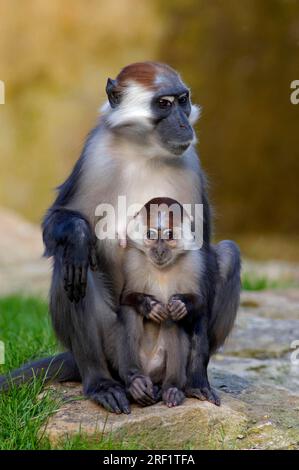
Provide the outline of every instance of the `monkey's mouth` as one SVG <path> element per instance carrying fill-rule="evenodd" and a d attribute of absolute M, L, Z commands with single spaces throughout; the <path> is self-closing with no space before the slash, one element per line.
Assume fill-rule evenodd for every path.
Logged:
<path fill-rule="evenodd" d="M 151 258 L 151 261 L 153 265 L 159 269 L 162 269 L 167 267 L 172 263 L 172 259 L 170 258 L 166 260 L 158 260 L 155 258 Z"/>
<path fill-rule="evenodd" d="M 168 142 L 169 147 L 171 147 L 172 151 L 175 155 L 180 155 L 186 151 L 189 147 L 191 145 L 191 141 L 187 141 L 189 142 L 182 143 L 172 142 Z"/>

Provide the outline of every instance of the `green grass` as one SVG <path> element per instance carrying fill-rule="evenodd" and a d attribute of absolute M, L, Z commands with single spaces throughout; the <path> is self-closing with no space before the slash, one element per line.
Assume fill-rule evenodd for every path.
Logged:
<path fill-rule="evenodd" d="M 58 349 L 50 324 L 47 305 L 44 301 L 34 298 L 26 298 L 19 296 L 11 296 L 0 299 L 0 340 L 5 343 L 5 365 L 0 366 L 0 374 L 6 373 L 27 361 L 52 354 Z M 0 393 L 0 450 L 50 449 L 52 445 L 42 436 L 41 429 L 50 415 L 59 407 L 59 402 L 50 389 L 45 392 L 42 399 L 38 399 L 38 395 L 43 391 L 43 383 L 41 379 L 36 379 L 31 383 L 21 387 L 13 387 L 8 393 Z M 132 442 L 123 443 L 115 440 L 111 437 L 99 437 L 89 438 L 85 436 L 77 435 L 58 444 L 56 448 L 63 449 L 135 449 L 137 445 Z"/>
<path fill-rule="evenodd" d="M 34 358 L 53 354 L 56 349 L 56 342 L 50 324 L 47 305 L 44 301 L 34 298 L 24 298 L 20 296 L 11 296 L 0 299 L 0 338 L 5 344 L 6 353 L 5 356 L 5 365 L 0 367 L 0 372 L 2 373 L 17 367 L 22 363 L 30 360 Z"/>
<path fill-rule="evenodd" d="M 271 280 L 264 276 L 260 276 L 246 273 L 242 277 L 242 286 L 243 290 L 250 291 L 259 291 L 269 289 L 274 289 L 290 287 L 293 285 L 291 281 L 275 280 Z"/>
<path fill-rule="evenodd" d="M 5 345 L 5 365 L 0 366 L 0 374 L 5 373 L 34 358 L 52 354 L 57 347 L 50 326 L 47 311 L 47 306 L 42 300 L 12 296 L 0 300 L 0 339 Z M 41 426 L 58 405 L 48 391 L 42 400 L 37 400 L 37 396 L 41 392 L 43 384 L 41 380 L 35 380 L 34 382 L 23 387 L 13 388 L 7 393 L 0 393 L 0 449 L 38 449 L 41 444 L 38 433 Z"/>

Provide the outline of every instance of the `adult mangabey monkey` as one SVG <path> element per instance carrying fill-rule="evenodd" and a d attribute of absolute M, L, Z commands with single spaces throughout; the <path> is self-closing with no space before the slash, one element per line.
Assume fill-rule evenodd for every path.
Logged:
<path fill-rule="evenodd" d="M 155 198 L 147 203 L 134 219 L 138 231 L 131 233 L 123 262 L 125 283 L 122 295 L 119 316 L 124 328 L 120 328 L 119 372 L 131 395 L 138 403 L 145 405 L 150 404 L 157 400 L 157 386 L 161 388 L 163 401 L 168 407 L 180 405 L 185 397 L 184 390 L 188 393 L 187 366 L 191 345 L 192 333 L 196 322 L 199 326 L 199 347 L 197 360 L 200 373 L 202 399 L 207 399 L 217 405 L 221 404 L 217 396 L 211 389 L 207 375 L 207 367 L 209 359 L 208 312 L 206 303 L 201 291 L 205 283 L 204 279 L 205 273 L 202 269 L 202 251 L 193 242 L 190 219 L 180 204 L 170 198 Z"/>
<path fill-rule="evenodd" d="M 217 273 L 215 283 L 208 282 L 205 294 L 209 316 L 210 350 L 214 350 L 223 343 L 233 325 L 238 305 L 240 282 L 239 276 L 240 264 L 239 251 L 233 242 L 226 242 L 216 246 L 216 260 L 211 256 L 210 237 L 210 214 L 204 178 L 194 146 L 195 136 L 192 126 L 198 114 L 197 109 L 191 104 L 189 90 L 175 71 L 166 65 L 150 62 L 131 64 L 124 68 L 115 80 L 108 79 L 106 90 L 109 98 L 98 124 L 88 137 L 82 153 L 71 174 L 59 188 L 58 196 L 46 214 L 43 224 L 43 235 L 47 256 L 53 256 L 54 264 L 50 297 L 50 309 L 53 325 L 57 336 L 68 352 L 47 361 L 51 366 L 47 374 L 49 378 L 55 373 L 57 379 L 63 380 L 81 376 L 84 394 L 113 412 L 129 412 L 129 405 L 124 388 L 115 378 L 112 365 L 117 369 L 115 347 L 115 329 L 117 301 L 122 290 L 121 261 L 123 250 L 116 240 L 95 240 L 96 208 L 100 203 L 108 203 L 117 209 L 118 195 L 126 195 L 128 206 L 136 202 L 142 206 L 148 201 L 158 196 L 173 198 L 183 204 L 204 203 L 204 237 L 202 270 L 209 280 L 211 271 Z M 200 370 L 198 366 L 198 357 L 200 346 L 198 338 L 200 325 L 194 324 L 188 374 L 190 386 L 193 396 L 202 396 Z M 26 381 L 33 368 L 40 370 L 41 366 L 39 362 L 15 372 L 14 376 L 22 375 Z M 48 363 L 44 359 L 42 368 Z"/>

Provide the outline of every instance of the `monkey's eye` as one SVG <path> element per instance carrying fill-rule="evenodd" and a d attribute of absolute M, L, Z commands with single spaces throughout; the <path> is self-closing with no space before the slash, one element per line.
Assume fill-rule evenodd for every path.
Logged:
<path fill-rule="evenodd" d="M 111 98 L 111 99 L 115 105 L 118 104 L 119 104 L 120 100 L 120 93 L 115 92 L 111 92 L 110 96 Z"/>
<path fill-rule="evenodd" d="M 153 229 L 149 229 L 146 234 L 146 238 L 149 240 L 154 240 L 158 238 L 157 235 L 157 231 Z"/>
<path fill-rule="evenodd" d="M 163 238 L 169 240 L 173 240 L 174 236 L 173 231 L 169 229 L 167 229 L 163 231 Z"/>
<path fill-rule="evenodd" d="M 172 102 L 169 100 L 164 98 L 160 98 L 158 101 L 158 104 L 161 109 L 167 109 L 171 107 L 172 106 Z"/>
<path fill-rule="evenodd" d="M 188 101 L 188 94 L 187 94 L 180 96 L 178 99 L 178 103 L 181 105 L 185 105 Z"/>

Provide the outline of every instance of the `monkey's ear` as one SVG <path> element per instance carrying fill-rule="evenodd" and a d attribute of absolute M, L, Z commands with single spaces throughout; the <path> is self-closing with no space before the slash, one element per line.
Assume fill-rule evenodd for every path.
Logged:
<path fill-rule="evenodd" d="M 114 108 L 120 103 L 120 93 L 121 92 L 117 91 L 117 85 L 116 80 L 112 80 L 111 78 L 108 78 L 106 87 L 106 91 L 110 105 L 113 109 Z"/>

